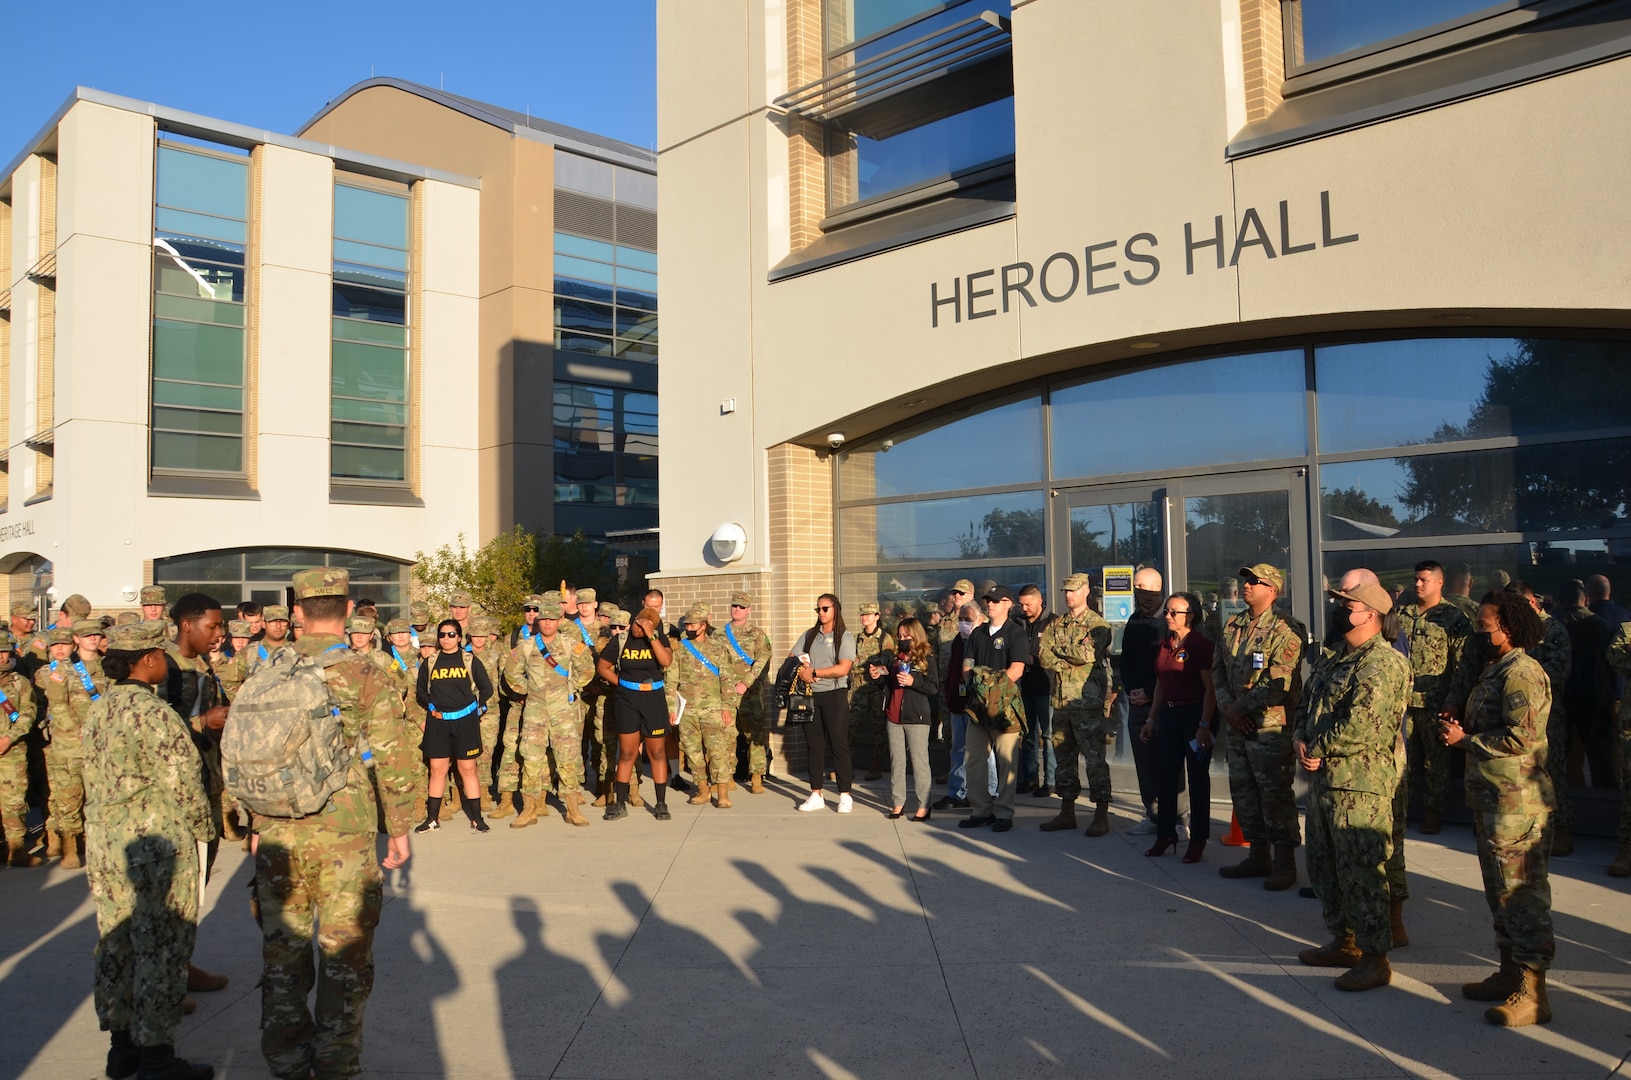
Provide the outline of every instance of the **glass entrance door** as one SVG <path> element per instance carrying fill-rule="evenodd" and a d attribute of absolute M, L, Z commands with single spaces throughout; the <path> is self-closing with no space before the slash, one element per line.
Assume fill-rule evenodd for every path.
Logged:
<path fill-rule="evenodd" d="M 1174 524 L 1174 534 L 1183 536 L 1181 543 L 1174 543 L 1174 580 L 1201 597 L 1209 612 L 1215 612 L 1219 624 L 1245 605 L 1240 592 L 1239 569 L 1262 563 L 1271 564 L 1287 575 L 1276 606 L 1311 627 L 1310 555 L 1307 549 L 1306 470 L 1298 469 L 1186 479 L 1181 483 L 1181 500 L 1173 509 L 1182 516 Z"/>
<path fill-rule="evenodd" d="M 1147 485 L 1120 485 L 1056 493 L 1054 522 L 1057 530 L 1054 547 L 1060 565 L 1056 567 L 1056 583 L 1073 573 L 1087 573 L 1093 580 L 1093 600 L 1101 601 L 1105 567 L 1154 567 L 1160 571 L 1165 582 L 1170 561 L 1168 550 L 1169 512 L 1166 488 Z M 1057 596 L 1048 599 L 1057 611 L 1061 602 Z M 1116 624 L 1118 648 L 1120 624 Z"/>

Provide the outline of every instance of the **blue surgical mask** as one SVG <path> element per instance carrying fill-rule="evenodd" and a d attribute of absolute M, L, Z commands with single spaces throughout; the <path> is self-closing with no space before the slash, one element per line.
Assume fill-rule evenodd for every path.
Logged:
<path fill-rule="evenodd" d="M 958 623 L 958 629 L 960 637 L 967 638 L 971 633 L 975 626 L 974 622 L 961 619 Z"/>

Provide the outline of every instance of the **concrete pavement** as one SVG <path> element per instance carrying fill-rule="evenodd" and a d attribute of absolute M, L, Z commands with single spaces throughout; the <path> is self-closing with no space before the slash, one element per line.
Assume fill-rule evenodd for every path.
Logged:
<path fill-rule="evenodd" d="M 884 818 L 887 782 L 859 785 L 854 814 L 794 812 L 801 784 L 756 797 L 738 792 L 729 811 L 675 802 L 670 823 L 635 809 L 627 820 L 571 829 L 555 811 L 536 827 L 474 835 L 461 820 L 416 842 L 410 866 L 393 875 L 376 944 L 377 984 L 368 1012 L 364 1076 L 489 1078 L 956 1078 L 1268 1076 L 1325 1077 L 1610 1077 L 1631 1050 L 1631 907 L 1625 885 L 1603 875 L 1612 845 L 1583 839 L 1576 854 L 1553 864 L 1559 962 L 1550 983 L 1555 1022 L 1512 1032 L 1489 1027 L 1457 986 L 1494 968 L 1494 948 L 1469 831 L 1452 827 L 1436 838 L 1408 837 L 1412 898 L 1406 913 L 1413 944 L 1395 952 L 1393 986 L 1352 996 L 1330 985 L 1335 972 L 1301 967 L 1296 950 L 1326 940 L 1315 901 L 1218 878 L 1217 867 L 1241 855 L 1212 842 L 1201 865 L 1144 856 L 1150 838 L 1125 835 L 1134 818 L 1122 811 L 1110 837 L 1039 833 L 1057 802 L 1022 797 L 1015 831 L 957 830 L 955 814 L 921 825 Z M 106 1045 L 89 1000 L 94 921 L 83 872 L 0 870 L 0 1075 L 55 1080 L 100 1077 Z M 247 857 L 229 844 L 217 868 L 195 958 L 233 981 L 183 1024 L 178 1049 L 235 1080 L 267 1076 L 257 1045 L 259 936 L 247 913 Z"/>

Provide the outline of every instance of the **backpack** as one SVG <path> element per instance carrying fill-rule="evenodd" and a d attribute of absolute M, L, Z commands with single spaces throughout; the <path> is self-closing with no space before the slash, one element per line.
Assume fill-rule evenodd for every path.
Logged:
<path fill-rule="evenodd" d="M 354 753 L 343 736 L 338 709 L 325 679 L 323 671 L 356 655 L 342 645 L 313 658 L 304 657 L 289 648 L 261 664 L 240 689 L 232 705 L 219 747 L 226 791 L 252 813 L 275 818 L 299 818 L 319 812 L 346 785 Z"/>

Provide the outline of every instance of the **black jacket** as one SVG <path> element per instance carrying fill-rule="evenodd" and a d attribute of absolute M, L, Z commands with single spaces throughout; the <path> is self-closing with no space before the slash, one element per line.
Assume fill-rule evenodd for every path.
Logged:
<path fill-rule="evenodd" d="M 937 665 L 932 654 L 926 666 L 912 665 L 909 670 L 914 682 L 908 687 L 898 687 L 895 681 L 896 654 L 885 651 L 868 660 L 868 678 L 882 696 L 886 711 L 892 694 L 897 689 L 902 690 L 898 721 L 902 724 L 928 724 L 931 720 L 932 702 L 939 690 Z M 879 678 L 871 678 L 870 673 L 874 664 L 886 665 L 887 670 Z"/>

